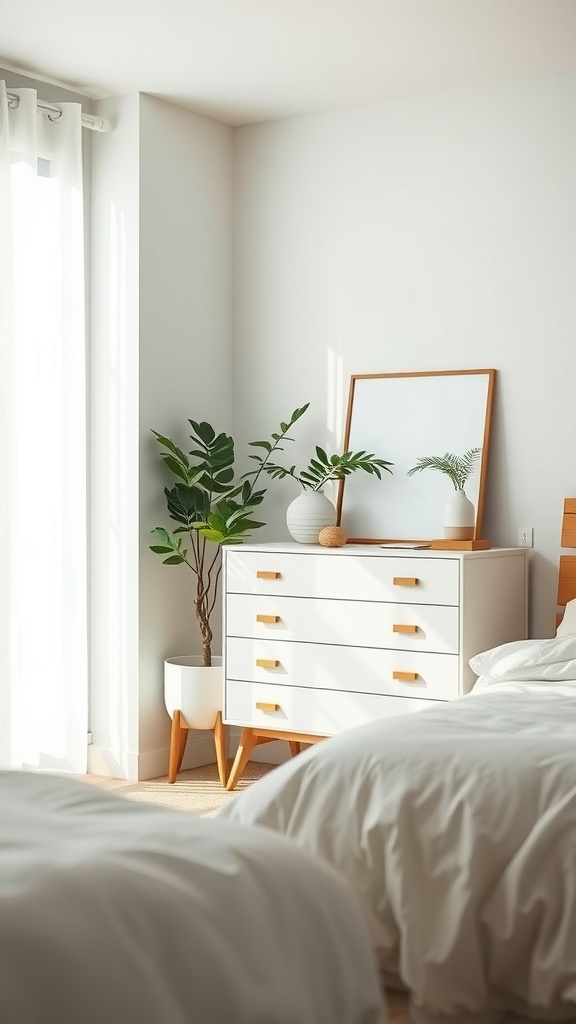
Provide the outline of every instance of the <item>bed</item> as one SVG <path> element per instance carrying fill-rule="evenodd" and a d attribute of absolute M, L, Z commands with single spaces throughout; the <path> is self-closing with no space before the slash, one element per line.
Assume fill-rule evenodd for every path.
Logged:
<path fill-rule="evenodd" d="M 222 821 L 205 820 L 151 805 L 137 804 L 83 782 L 55 776 L 9 771 L 0 773 L 0 1018 L 4 1024 L 321 1024 L 381 1024 L 386 1020 L 383 997 L 364 919 L 352 893 L 339 875 L 279 835 Z"/>
<path fill-rule="evenodd" d="M 281 833 L 343 873 L 363 906 L 385 983 L 407 989 L 413 1024 L 501 1024 L 505 1021 L 576 1021 L 576 599 L 575 555 L 561 558 L 559 601 L 568 604 L 556 635 L 548 640 L 518 641 L 479 655 L 470 662 L 479 679 L 471 694 L 458 700 L 351 730 L 311 747 L 239 795 L 219 813 L 219 817 L 238 823 L 263 826 Z M 562 544 L 576 547 L 576 500 L 566 499 Z"/>

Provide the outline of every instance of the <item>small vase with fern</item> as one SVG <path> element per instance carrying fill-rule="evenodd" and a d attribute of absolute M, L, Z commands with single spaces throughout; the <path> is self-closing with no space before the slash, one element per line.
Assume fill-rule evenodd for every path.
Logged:
<path fill-rule="evenodd" d="M 470 540 L 474 538 L 476 517 L 474 506 L 465 493 L 465 486 L 476 467 L 482 451 L 479 447 L 467 451 L 461 456 L 448 452 L 441 456 L 427 456 L 419 458 L 414 466 L 407 473 L 408 477 L 427 469 L 442 473 L 449 478 L 454 488 L 454 495 L 446 504 L 444 512 L 444 535 L 446 540 Z"/>

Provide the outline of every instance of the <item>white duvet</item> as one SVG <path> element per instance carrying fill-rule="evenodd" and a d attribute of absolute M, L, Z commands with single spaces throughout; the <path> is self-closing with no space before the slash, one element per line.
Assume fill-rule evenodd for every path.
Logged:
<path fill-rule="evenodd" d="M 279 836 L 219 821 L 200 819 L 104 793 L 83 782 L 27 773 L 1 772 L 0 777 L 0 1019 L 3 1024 L 379 1024 L 385 1019 L 377 972 L 366 926 L 355 900 L 341 878 Z"/>
<path fill-rule="evenodd" d="M 499 1023 L 515 1010 L 514 1020 L 576 1021 L 576 683 L 493 683 L 486 675 L 477 694 L 398 718 L 378 721 L 317 744 L 275 770 L 225 807 L 218 817 L 239 823 L 264 825 L 286 835 L 342 872 L 363 903 L 383 971 L 409 989 L 413 1020 L 419 1024 Z"/>

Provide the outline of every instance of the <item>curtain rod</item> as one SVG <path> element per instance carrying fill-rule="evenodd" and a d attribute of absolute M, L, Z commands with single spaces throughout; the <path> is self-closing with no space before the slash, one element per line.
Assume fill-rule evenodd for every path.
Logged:
<path fill-rule="evenodd" d="M 81 123 L 83 127 L 96 131 L 108 131 L 108 126 L 104 118 L 92 115 L 82 112 L 81 117 Z M 38 99 L 37 104 L 38 109 L 57 116 L 56 118 L 62 114 L 62 110 L 60 106 Z M 7 96 L 10 107 L 14 108 L 18 106 L 20 99 L 17 94 L 7 91 Z"/>

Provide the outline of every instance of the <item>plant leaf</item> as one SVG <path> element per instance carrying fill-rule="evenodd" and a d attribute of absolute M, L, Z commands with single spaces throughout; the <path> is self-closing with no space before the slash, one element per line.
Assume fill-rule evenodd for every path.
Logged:
<path fill-rule="evenodd" d="M 190 419 L 189 422 L 196 436 L 207 445 L 211 444 L 215 437 L 215 432 L 212 426 L 205 421 L 200 422 Z"/>
<path fill-rule="evenodd" d="M 267 441 L 253 441 L 249 442 L 249 446 L 254 447 L 263 447 L 266 451 L 271 452 L 272 450 L 272 445 Z M 256 455 L 251 457 L 257 457 Z"/>

